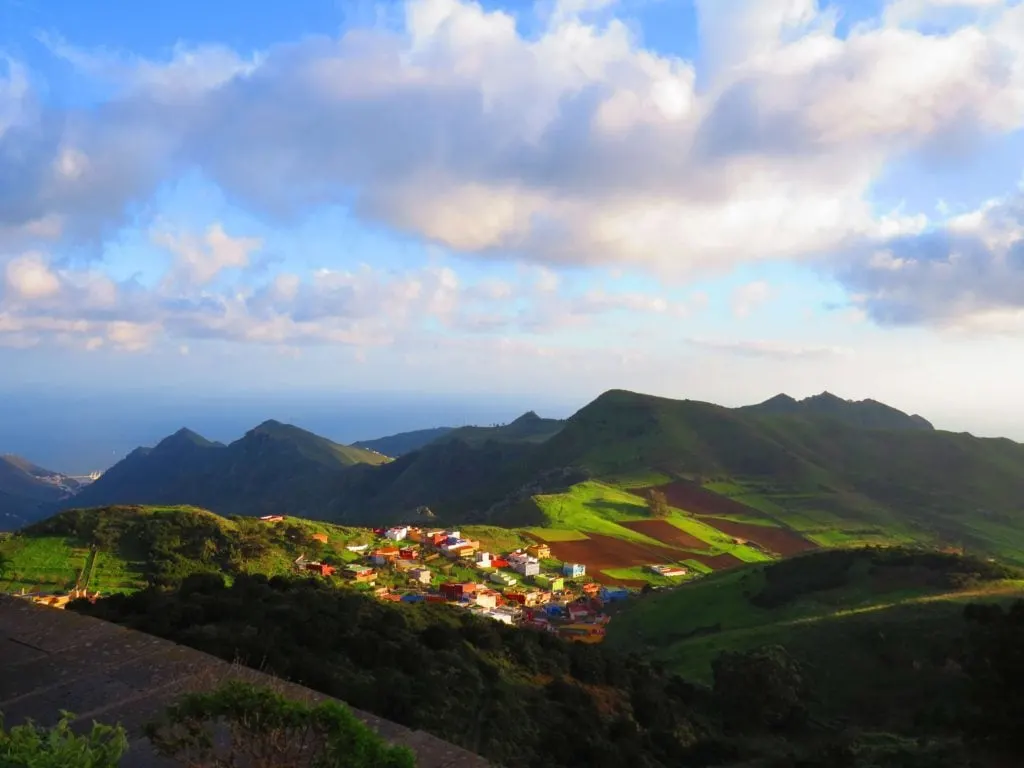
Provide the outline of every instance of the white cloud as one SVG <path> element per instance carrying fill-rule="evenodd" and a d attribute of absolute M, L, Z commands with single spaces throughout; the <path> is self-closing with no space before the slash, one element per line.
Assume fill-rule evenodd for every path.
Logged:
<path fill-rule="evenodd" d="M 5 281 L 6 289 L 12 299 L 32 301 L 50 297 L 60 292 L 60 280 L 50 268 L 44 257 L 37 253 L 29 253 L 10 260 L 5 266 Z"/>
<path fill-rule="evenodd" d="M 850 292 L 853 304 L 877 322 L 887 325 L 909 325 L 922 324 L 963 331 L 1017 333 L 1024 331 L 1024 212 L 1024 190 L 1022 186 L 1021 192 L 1004 199 L 990 201 L 975 211 L 953 217 L 917 236 L 888 238 L 864 244 L 852 250 L 836 274 Z"/>
<path fill-rule="evenodd" d="M 823 358 L 852 356 L 853 351 L 847 347 L 806 344 L 772 340 L 728 340 L 705 338 L 692 338 L 688 340 L 691 345 L 709 351 L 745 357 L 768 358 L 779 360 L 814 360 Z"/>
<path fill-rule="evenodd" d="M 731 303 L 733 315 L 739 319 L 744 319 L 764 304 L 772 297 L 773 291 L 771 285 L 764 281 L 754 281 L 739 287 L 733 293 Z"/>
<path fill-rule="evenodd" d="M 163 231 L 151 232 L 151 241 L 173 253 L 175 259 L 174 266 L 169 275 L 171 280 L 191 286 L 202 286 L 209 283 L 225 270 L 245 268 L 250 264 L 250 255 L 262 247 L 262 239 L 250 237 L 233 237 L 227 234 L 220 223 L 216 223 L 209 226 L 201 239 L 189 234 L 176 234 Z"/>
<path fill-rule="evenodd" d="M 166 343 L 186 355 L 195 341 L 214 339 L 277 346 L 342 344 L 357 347 L 408 345 L 413 337 L 436 334 L 437 326 L 448 336 L 483 334 L 504 337 L 530 335 L 566 328 L 597 328 L 613 313 L 624 311 L 636 316 L 687 317 L 696 306 L 657 295 L 598 287 L 580 291 L 576 285 L 553 281 L 547 271 L 522 270 L 516 279 L 485 278 L 467 282 L 449 266 L 437 264 L 398 272 L 364 265 L 354 270 L 319 269 L 306 274 L 280 273 L 267 277 L 257 288 L 245 283 L 252 275 L 237 274 L 215 284 L 213 278 L 230 268 L 247 266 L 250 251 L 260 245 L 254 238 L 232 237 L 215 223 L 201 237 L 186 231 L 154 238 L 175 252 L 176 258 L 153 289 L 131 282 L 116 283 L 91 266 L 55 270 L 41 254 L 31 253 L 3 262 L 4 302 L 0 311 L 0 336 L 3 344 L 25 346 L 53 342 L 94 349 L 107 346 L 132 353 Z"/>
<path fill-rule="evenodd" d="M 66 236 L 91 236 L 122 214 L 126 201 L 147 197 L 159 180 L 196 166 L 232 196 L 264 214 L 290 216 L 316 205 L 352 201 L 359 214 L 460 251 L 550 265 L 616 265 L 685 278 L 755 260 L 804 258 L 886 233 L 920 230 L 918 218 L 878 217 L 868 195 L 889 160 L 919 145 L 941 154 L 945 146 L 1024 126 L 1024 36 L 1019 7 L 994 9 L 985 23 L 929 35 L 891 25 L 857 29 L 843 40 L 834 34 L 834 15 L 811 0 L 706 0 L 699 5 L 703 43 L 718 52 L 698 90 L 694 63 L 643 49 L 622 21 L 584 14 L 605 3 L 563 1 L 539 37 L 520 37 L 513 17 L 463 0 L 409 0 L 401 33 L 378 27 L 351 32 L 341 39 L 313 38 L 246 56 L 218 47 L 176 48 L 167 62 L 80 51 L 62 42 L 50 46 L 84 71 L 123 85 L 115 101 L 66 124 L 36 125 L 35 154 L 55 162 L 71 146 L 80 162 L 56 164 L 76 171 L 49 180 L 0 160 L 0 175 L 19 187 L 27 202 L 0 214 L 0 229 L 56 216 Z M 28 146 L 26 132 L 11 140 Z"/>
<path fill-rule="evenodd" d="M 921 22 L 950 11 L 964 11 L 977 12 L 998 10 L 1003 8 L 1007 5 L 1006 0 L 890 0 L 883 13 L 883 23 L 890 25 L 896 25 Z"/>

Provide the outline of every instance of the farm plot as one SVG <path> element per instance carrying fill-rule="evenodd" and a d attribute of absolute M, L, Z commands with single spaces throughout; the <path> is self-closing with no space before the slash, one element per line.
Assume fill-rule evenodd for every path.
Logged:
<path fill-rule="evenodd" d="M 622 584 L 624 580 L 601 572 L 629 568 L 651 564 L 673 564 L 689 559 L 698 561 L 715 570 L 741 565 L 742 561 L 728 554 L 716 555 L 696 554 L 673 547 L 651 545 L 598 534 L 590 534 L 587 540 L 549 542 L 553 556 L 564 562 L 575 562 L 585 564 L 589 575 L 597 581 L 610 584 Z"/>
<path fill-rule="evenodd" d="M 634 490 L 637 495 L 645 496 L 650 490 L 657 490 L 664 493 L 670 506 L 701 516 L 737 516 L 751 518 L 764 518 L 763 513 L 759 510 L 736 501 L 730 498 L 706 490 L 697 484 L 685 481 L 677 481 L 667 484 Z"/>
<path fill-rule="evenodd" d="M 818 545 L 787 529 L 760 525 L 755 525 L 717 518 L 708 517 L 703 520 L 725 533 L 736 538 L 752 542 L 763 548 L 782 556 L 786 557 L 818 548 Z"/>
<path fill-rule="evenodd" d="M 698 551 L 706 551 L 709 547 L 707 543 L 680 528 L 665 521 L 653 519 L 619 523 L 623 526 L 641 533 L 669 546 Z"/>

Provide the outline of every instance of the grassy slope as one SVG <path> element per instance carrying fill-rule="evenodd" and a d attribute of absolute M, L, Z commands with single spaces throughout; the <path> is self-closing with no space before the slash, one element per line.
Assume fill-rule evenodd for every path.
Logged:
<path fill-rule="evenodd" d="M 642 652 L 690 678 L 709 682 L 712 659 L 724 650 L 745 650 L 776 643 L 798 650 L 801 658 L 824 664 L 824 649 L 842 646 L 845 637 L 863 636 L 866 627 L 916 622 L 922 619 L 946 620 L 957 618 L 964 602 L 1024 597 L 1024 581 L 1016 579 L 984 580 L 957 588 L 930 580 L 921 568 L 891 569 L 879 576 L 866 560 L 857 559 L 849 571 L 849 582 L 839 587 L 808 592 L 776 607 L 757 607 L 750 600 L 766 586 L 766 571 L 780 565 L 754 566 L 716 574 L 675 589 L 632 602 L 609 629 L 609 645 Z M 821 552 L 799 559 L 841 557 L 845 552 Z"/>
<path fill-rule="evenodd" d="M 216 515 L 207 511 L 185 506 L 155 507 L 125 508 L 108 513 L 130 521 L 127 526 L 128 533 L 114 550 L 102 550 L 96 553 L 88 588 L 106 593 L 134 591 L 145 587 L 144 568 L 147 553 L 131 536 L 132 524 L 142 524 L 147 517 L 186 512 L 211 521 L 224 532 L 237 533 L 240 525 L 272 525 L 281 529 L 294 525 L 308 535 L 323 534 L 328 535 L 328 544 L 305 546 L 280 538 L 263 555 L 246 560 L 242 568 L 244 572 L 272 575 L 291 573 L 291 562 L 301 553 L 346 563 L 358 557 L 345 549 L 346 545 L 366 543 L 373 540 L 372 534 L 363 529 L 348 528 L 327 523 L 288 517 L 281 523 L 268 524 L 247 520 L 238 521 Z M 52 518 L 19 534 L 0 539 L 0 553 L 6 557 L 9 565 L 0 580 L 0 591 L 7 592 L 21 590 L 58 591 L 74 587 L 90 556 L 90 543 L 74 536 L 54 535 L 42 530 L 56 518 Z"/>
<path fill-rule="evenodd" d="M 694 401 L 677 401 L 615 390 L 603 395 L 569 419 L 564 429 L 539 448 L 537 466 L 584 466 L 598 479 L 635 488 L 645 476 L 678 477 L 713 483 L 710 487 L 752 507 L 751 520 L 791 527 L 824 546 L 916 541 L 961 546 L 994 554 L 1024 565 L 1024 446 L 1010 441 L 937 431 L 891 431 L 860 429 L 833 420 L 798 416 L 759 415 Z"/>

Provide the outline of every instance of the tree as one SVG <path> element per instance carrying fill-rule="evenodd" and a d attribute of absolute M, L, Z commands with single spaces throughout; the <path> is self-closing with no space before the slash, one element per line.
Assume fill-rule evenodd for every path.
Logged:
<path fill-rule="evenodd" d="M 649 512 L 652 517 L 660 518 L 669 517 L 670 510 L 665 493 L 656 489 L 650 489 L 647 494 L 647 499 Z"/>
<path fill-rule="evenodd" d="M 805 688 L 800 666 L 782 646 L 767 646 L 750 652 L 723 652 L 712 662 L 713 690 L 721 708 L 724 722 L 728 727 L 746 731 L 786 729 L 801 724 L 806 713 L 802 703 Z"/>
<path fill-rule="evenodd" d="M 9 557 L 2 553 L 0 553 L 0 577 L 4 577 L 7 573 L 11 565 L 11 561 Z"/>

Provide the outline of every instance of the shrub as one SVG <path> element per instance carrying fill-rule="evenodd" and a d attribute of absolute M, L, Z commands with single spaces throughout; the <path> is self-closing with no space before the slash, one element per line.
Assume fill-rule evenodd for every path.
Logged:
<path fill-rule="evenodd" d="M 51 728 L 40 727 L 31 722 L 5 730 L 0 714 L 0 765 L 4 768 L 115 768 L 128 747 L 127 737 L 123 728 L 95 723 L 88 735 L 76 735 L 69 726 L 75 716 L 71 712 L 62 711 L 60 721 Z"/>
<path fill-rule="evenodd" d="M 358 720 L 347 707 L 336 702 L 326 702 L 313 706 L 289 700 L 274 691 L 238 682 L 229 682 L 214 692 L 189 694 L 167 710 L 164 720 L 147 726 L 147 735 L 159 754 L 193 765 L 224 767 L 240 764 L 262 768 L 412 768 L 416 762 L 410 750 L 389 745 L 367 726 Z M 222 727 L 228 736 L 227 741 L 214 738 Z"/>

